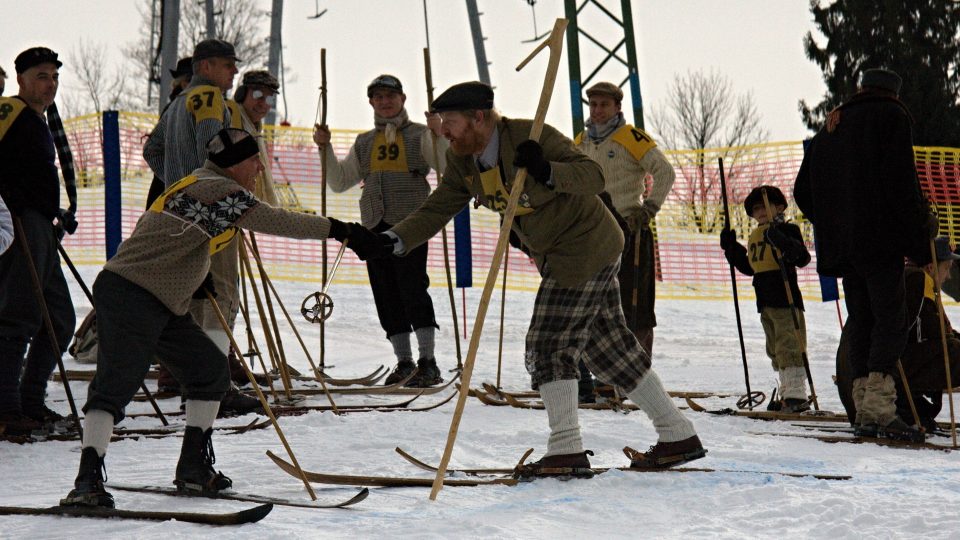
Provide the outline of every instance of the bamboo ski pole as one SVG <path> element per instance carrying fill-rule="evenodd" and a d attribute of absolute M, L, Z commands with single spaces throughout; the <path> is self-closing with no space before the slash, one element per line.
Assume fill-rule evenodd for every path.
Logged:
<path fill-rule="evenodd" d="M 64 248 L 58 240 L 57 244 L 58 250 L 72 274 L 84 293 L 91 305 L 91 307 L 95 309 L 93 296 L 82 277 Z M 140 388 L 157 414 L 163 426 L 168 426 L 169 423 L 153 396 L 144 382 L 142 382 Z"/>
<path fill-rule="evenodd" d="M 285 381 L 288 386 L 292 387 L 289 366 L 286 357 L 283 342 L 273 304 L 273 299 L 266 282 L 269 278 L 260 255 L 255 233 L 251 231 L 249 235 L 250 247 L 250 251 L 253 255 L 260 275 L 270 322 L 273 332 L 274 340 L 277 347 L 281 376 Z"/>
<path fill-rule="evenodd" d="M 936 255 L 935 241 L 932 238 L 929 243 L 934 272 L 934 288 L 940 326 L 941 345 L 943 352 L 946 380 L 948 391 L 948 397 L 950 414 L 952 446 L 957 449 L 957 431 L 953 395 L 953 388 L 949 354 L 946 336 L 946 328 L 939 277 L 939 272 Z"/>
<path fill-rule="evenodd" d="M 459 393 L 456 408 L 453 414 L 444 452 L 431 488 L 430 499 L 435 500 L 443 486 L 443 482 L 452 453 L 469 390 L 470 381 L 477 353 L 484 320 L 492 291 L 496 284 L 499 269 L 505 250 L 508 245 L 509 234 L 523 189 L 527 173 L 526 169 L 520 167 L 517 171 L 511 190 L 493 257 L 478 307 L 475 323 L 461 375 L 461 386 L 463 390 Z M 563 34 L 568 22 L 566 19 L 557 19 L 551 35 L 534 50 L 516 69 L 519 71 L 543 49 L 549 47 L 550 51 L 548 67 L 541 92 L 539 103 L 531 130 L 530 139 L 536 141 L 540 138 L 556 79 L 563 45 Z"/>
<path fill-rule="evenodd" d="M 799 315 L 799 309 L 796 305 L 790 286 L 786 267 L 778 248 L 775 246 L 771 245 L 771 250 L 779 268 L 784 285 L 787 298 L 798 343 L 801 349 L 801 355 L 808 383 L 810 387 L 811 397 L 815 410 L 820 410 L 807 354 L 806 341 L 800 326 Z M 761 192 L 764 205 L 771 225 L 776 215 L 776 211 L 769 201 L 765 187 L 761 188 Z"/>
<path fill-rule="evenodd" d="M 500 323 L 499 332 L 498 357 L 496 384 L 497 389 L 501 389 L 501 378 L 503 351 L 504 323 L 505 317 L 505 309 L 507 282 L 509 263 L 509 247 L 504 251 L 504 263 L 501 296 Z"/>
<path fill-rule="evenodd" d="M 320 125 L 326 128 L 327 114 L 327 92 L 326 69 L 326 49 L 321 47 L 321 76 L 320 99 L 321 110 Z M 327 150 L 325 146 L 320 153 L 321 167 L 321 215 L 327 216 Z M 318 377 L 322 378 L 325 367 L 325 320 L 320 320 L 320 339 L 319 370 Z M 322 239 L 322 287 L 326 288 L 328 281 L 328 268 L 327 239 Z M 318 368 L 314 368 L 316 374 Z"/>
<path fill-rule="evenodd" d="M 241 362 L 245 373 L 254 389 L 261 404 L 265 412 L 271 421 L 277 433 L 279 438 L 305 486 L 312 500 L 317 500 L 316 495 L 303 470 L 300 466 L 267 400 L 256 381 L 252 373 L 245 363 Z M 205 290 L 206 295 L 224 331 L 230 339 L 231 344 L 236 350 L 240 350 L 235 338 L 228 324 L 215 299 L 209 291 Z"/>
<path fill-rule="evenodd" d="M 246 284 L 246 270 L 244 265 L 240 263 L 240 274 L 242 297 L 242 301 L 240 305 L 240 312 L 244 320 L 245 325 L 248 338 L 248 351 L 247 356 L 255 356 L 259 362 L 267 381 L 272 397 L 276 403 L 279 399 L 271 376 L 265 365 L 262 354 L 252 331 L 248 307 L 249 305 Z"/>
<path fill-rule="evenodd" d="M 751 389 L 748 364 L 746 354 L 745 343 L 743 333 L 741 314 L 739 309 L 738 292 L 735 267 L 732 262 L 729 265 L 738 334 L 745 380 L 746 390 L 746 404 L 748 409 L 752 410 L 754 406 L 753 393 Z M 724 230 L 731 230 L 731 224 L 723 161 L 721 156 L 718 160 L 719 173 L 721 182 L 722 199 L 724 210 L 725 221 Z"/>
<path fill-rule="evenodd" d="M 57 340 L 55 330 L 43 292 L 42 287 L 32 254 L 28 244 L 26 235 L 19 217 L 14 215 L 13 219 L 15 230 L 15 242 L 19 243 L 29 266 L 36 299 L 39 305 L 52 350 L 57 359 L 57 365 L 78 434 L 82 440 L 83 432 L 77 408 L 63 362 L 61 349 Z"/>
<path fill-rule="evenodd" d="M 444 262 L 448 293 L 451 310 L 454 333 L 457 362 L 457 370 L 462 370 L 463 365 L 454 293 L 449 254 L 449 244 L 446 226 L 441 229 L 441 234 L 444 258 Z M 423 49 L 428 105 L 433 103 L 433 89 L 431 60 L 429 47 Z M 432 137 L 432 149 L 434 162 L 439 167 L 440 159 L 436 135 Z M 438 185 L 442 178 L 442 171 L 436 170 Z"/>
<path fill-rule="evenodd" d="M 920 431 L 924 433 L 925 429 L 921 423 L 910 388 L 906 374 L 900 359 L 898 359 L 896 363 L 904 388 L 914 421 Z"/>

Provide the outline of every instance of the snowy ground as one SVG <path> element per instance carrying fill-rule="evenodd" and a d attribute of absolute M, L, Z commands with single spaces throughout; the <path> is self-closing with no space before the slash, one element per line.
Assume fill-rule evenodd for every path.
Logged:
<path fill-rule="evenodd" d="M 884 448 L 871 445 L 829 444 L 807 439 L 758 435 L 751 432 L 804 432 L 787 424 L 690 413 L 710 454 L 693 466 L 745 470 L 774 470 L 854 475 L 854 480 L 841 482 L 744 473 L 647 474 L 612 472 L 582 481 L 543 480 L 514 487 L 445 488 L 434 503 L 424 488 L 372 489 L 369 499 L 348 510 L 315 510 L 278 507 L 262 522 L 237 528 L 211 528 L 189 524 L 37 517 L 0 517 L 0 538 L 119 537 L 183 538 L 212 535 L 236 538 L 552 538 L 741 537 L 745 536 L 833 538 L 860 537 L 960 538 L 960 462 L 956 453 Z M 311 414 L 279 420 L 302 466 L 310 471 L 433 477 L 412 467 L 393 452 L 397 445 L 429 462 L 439 463 L 454 407 L 452 403 L 427 413 Z M 732 306 L 729 302 L 659 301 L 654 365 L 668 389 L 742 392 L 743 376 Z M 543 452 L 548 432 L 545 412 L 485 406 L 471 398 L 467 404 L 450 467 L 511 467 L 527 447 L 536 447 L 535 458 Z M 23 446 L 0 442 L 0 505 L 52 506 L 70 489 L 79 458 L 78 443 L 50 442 Z M 365 287 L 333 286 L 330 291 L 337 306 L 327 332 L 328 363 L 337 377 L 361 376 L 391 361 L 390 350 L 379 329 L 370 293 Z M 304 486 L 275 467 L 263 452 L 285 453 L 273 429 L 215 438 L 217 467 L 233 478 L 235 490 L 308 501 Z M 585 446 L 597 452 L 592 461 L 597 466 L 624 466 L 623 445 L 644 449 L 655 441 L 655 433 L 643 413 L 621 414 L 608 411 L 580 411 Z M 179 451 L 179 438 L 112 443 L 105 461 L 111 482 L 170 485 Z M 842 410 L 830 379 L 839 332 L 835 306 L 808 300 L 807 316 L 811 363 L 822 409 Z M 509 292 L 502 381 L 506 389 L 525 389 L 529 383 L 522 364 L 523 339 L 534 295 Z M 129 509 L 224 511 L 250 506 L 245 503 L 115 492 L 118 506 Z M 752 305 L 744 302 L 745 335 L 753 387 L 768 392 L 775 382 L 763 349 L 762 330 Z M 474 385 L 496 379 L 499 293 L 494 297 L 473 380 Z M 445 291 L 432 290 L 442 328 L 438 338 L 438 357 L 444 370 L 456 364 Z M 293 309 L 314 286 L 278 282 L 287 307 Z M 305 359 L 288 329 L 283 337 L 294 366 L 307 373 Z M 315 485 L 319 499 L 344 499 L 355 489 Z M 65 414 L 68 410 L 61 384 L 50 383 L 51 406 Z M 90 308 L 78 287 L 72 286 L 80 317 Z M 309 343 L 318 344 L 318 331 L 302 322 L 299 327 Z M 158 420 L 124 420 L 125 427 L 159 427 Z M 339 403 L 374 402 L 392 397 L 341 397 Z M 479 290 L 467 294 L 471 328 Z M 733 406 L 733 399 L 700 400 L 711 406 Z M 74 382 L 73 392 L 82 401 L 86 386 Z M 149 405 L 134 402 L 127 412 L 145 411 Z M 424 396 L 416 403 L 429 404 L 444 396 Z M 82 269 L 91 285 L 97 268 Z M 178 401 L 161 402 L 164 411 L 176 409 Z M 221 420 L 232 426 L 253 418 Z"/>

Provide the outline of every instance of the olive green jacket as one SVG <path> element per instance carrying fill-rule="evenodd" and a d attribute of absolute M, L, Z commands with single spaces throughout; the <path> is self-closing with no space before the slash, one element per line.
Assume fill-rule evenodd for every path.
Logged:
<path fill-rule="evenodd" d="M 570 288 L 580 285 L 601 270 L 619 259 L 624 241 L 620 227 L 597 195 L 604 191 L 604 180 L 600 166 L 576 149 L 572 141 L 550 126 L 545 125 L 540 140 L 546 160 L 550 161 L 554 189 L 549 188 L 528 176 L 524 183 L 524 193 L 535 212 L 515 218 L 513 228 L 534 259 L 542 276 L 555 279 L 561 287 Z M 420 208 L 391 229 L 403 242 L 408 251 L 424 243 L 440 231 L 449 220 L 474 198 L 490 205 L 483 191 L 473 156 L 457 156 L 449 148 L 446 157 L 447 165 L 441 182 Z M 503 119 L 498 123 L 500 159 L 508 190 L 515 177 L 514 148 L 529 137 L 532 121 Z"/>

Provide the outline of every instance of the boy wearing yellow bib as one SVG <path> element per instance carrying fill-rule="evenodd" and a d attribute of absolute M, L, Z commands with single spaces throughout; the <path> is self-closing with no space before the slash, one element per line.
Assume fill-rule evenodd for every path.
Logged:
<path fill-rule="evenodd" d="M 759 225 L 749 235 L 749 249 L 737 243 L 735 230 L 725 228 L 719 237 L 727 260 L 743 274 L 752 276 L 757 298 L 757 306 L 766 338 L 766 351 L 780 380 L 780 404 L 771 400 L 771 408 L 792 412 L 799 412 L 809 409 L 802 352 L 807 349 L 802 297 L 797 282 L 796 268 L 805 267 L 811 259 L 798 226 L 782 219 L 787 202 L 782 192 L 774 186 L 759 186 L 751 191 L 743 203 L 747 212 Z M 784 266 L 800 324 L 799 333 L 795 328 L 787 295 L 774 247 L 780 252 L 780 261 Z M 765 207 L 762 194 L 765 189 L 771 206 L 775 208 L 776 214 L 772 220 Z"/>

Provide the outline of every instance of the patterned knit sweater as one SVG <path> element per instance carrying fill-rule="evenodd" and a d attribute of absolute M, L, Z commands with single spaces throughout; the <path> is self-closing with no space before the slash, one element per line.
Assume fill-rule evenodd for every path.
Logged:
<path fill-rule="evenodd" d="M 615 208 L 622 217 L 627 218 L 636 214 L 641 206 L 646 202 L 651 214 L 655 214 L 661 207 L 675 180 L 675 174 L 673 168 L 659 149 L 655 147 L 650 148 L 638 159 L 622 145 L 609 136 L 601 141 L 591 141 L 584 134 L 578 142 L 578 148 L 602 167 L 605 180 L 605 190 L 610 194 Z M 645 182 L 647 175 L 652 176 L 653 182 L 649 193 L 644 197 Z M 637 129 L 627 125 L 625 129 Z"/>
<path fill-rule="evenodd" d="M 187 313 L 192 295 L 202 283 L 209 269 L 211 239 L 228 232 L 234 227 L 285 237 L 305 239 L 323 239 L 328 237 L 330 223 L 327 218 L 292 212 L 263 204 L 208 160 L 202 168 L 192 171 L 197 181 L 177 191 L 165 193 L 161 211 L 148 210 L 140 218 L 131 236 L 121 244 L 116 255 L 103 268 L 117 274 L 147 290 L 175 314 L 180 315 Z"/>

